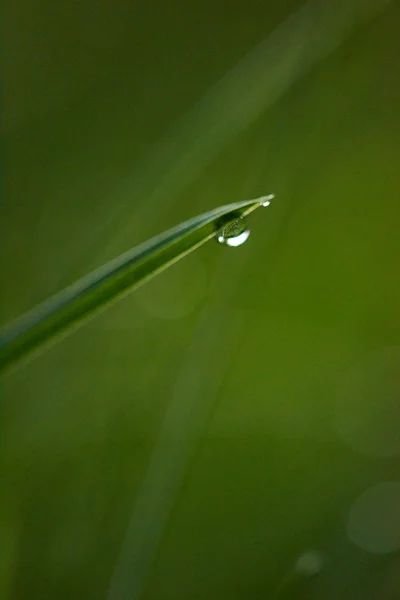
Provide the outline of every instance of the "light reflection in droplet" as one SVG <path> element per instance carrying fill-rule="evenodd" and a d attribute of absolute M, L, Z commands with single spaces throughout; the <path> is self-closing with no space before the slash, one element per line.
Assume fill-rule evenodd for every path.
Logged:
<path fill-rule="evenodd" d="M 231 247 L 236 247 L 242 245 L 248 238 L 250 234 L 250 230 L 245 230 L 244 232 L 235 237 L 229 237 L 225 238 L 222 234 L 217 237 L 217 240 L 219 243 L 227 245 Z"/>
<path fill-rule="evenodd" d="M 246 224 L 245 218 L 240 218 L 226 224 L 218 233 L 216 237 L 217 241 L 222 244 L 232 247 L 240 246 L 247 240 L 250 234 L 250 231 Z"/>
<path fill-rule="evenodd" d="M 266 207 L 270 205 L 271 199 L 272 201 L 275 197 L 275 194 L 269 194 L 269 195 L 262 197 L 260 203 L 263 207 Z"/>

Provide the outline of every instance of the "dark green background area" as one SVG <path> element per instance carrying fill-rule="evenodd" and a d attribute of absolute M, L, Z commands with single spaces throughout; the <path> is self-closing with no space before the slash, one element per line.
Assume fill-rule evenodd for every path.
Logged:
<path fill-rule="evenodd" d="M 3 381 L 0 597 L 6 599 L 176 599 L 268 599 L 297 556 L 312 548 L 330 557 L 311 597 L 328 599 L 381 598 L 386 564 L 353 545 L 346 536 L 346 518 L 352 502 L 367 486 L 400 476 L 397 458 L 366 457 L 339 434 L 337 410 L 358 411 L 362 430 L 377 426 L 376 438 L 386 436 L 380 413 L 374 421 L 376 399 L 366 395 L 364 405 L 343 397 L 343 380 L 350 369 L 381 348 L 400 345 L 399 229 L 400 65 L 400 11 L 394 4 L 368 0 L 338 46 L 315 61 L 262 110 L 225 140 L 213 132 L 200 100 L 256 46 L 297 13 L 302 3 L 294 0 L 267 2 L 177 1 L 39 2 L 11 3 L 6 11 L 3 118 L 2 299 L 1 319 L 4 324 L 111 257 L 184 220 L 219 205 L 276 192 L 276 202 L 250 216 L 251 236 L 242 248 L 229 249 L 211 242 Z M 279 78 L 279 60 L 295 41 L 293 36 L 274 49 L 276 60 L 266 61 L 265 78 Z M 313 2 L 317 13 L 329 10 L 346 22 L 348 6 L 364 2 Z M 230 103 L 239 105 L 251 86 L 251 72 Z M 114 578 L 126 591 L 112 596 Z M 137 527 L 128 527 L 132 513 L 138 515 Z"/>

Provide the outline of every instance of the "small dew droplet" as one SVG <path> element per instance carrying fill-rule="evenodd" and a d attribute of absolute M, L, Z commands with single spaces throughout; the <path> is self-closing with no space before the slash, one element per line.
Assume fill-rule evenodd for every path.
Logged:
<path fill-rule="evenodd" d="M 242 245 L 248 238 L 250 234 L 250 230 L 248 228 L 244 219 L 241 218 L 226 224 L 226 225 L 218 231 L 216 238 L 219 243 L 229 246 L 234 247 Z"/>
<path fill-rule="evenodd" d="M 266 196 L 265 196 L 260 199 L 260 204 L 265 207 L 269 206 L 270 205 L 270 201 L 274 199 L 275 198 L 275 194 L 270 194 Z"/>

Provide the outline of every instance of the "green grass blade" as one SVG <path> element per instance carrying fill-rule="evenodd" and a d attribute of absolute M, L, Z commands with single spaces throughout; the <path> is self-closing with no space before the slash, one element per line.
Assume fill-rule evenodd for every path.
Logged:
<path fill-rule="evenodd" d="M 194 218 L 130 250 L 67 288 L 21 317 L 2 332 L 0 350 L 0 370 L 2 371 L 46 346 L 75 329 L 92 316 L 129 293 L 146 281 L 215 236 L 222 226 L 235 219 L 248 215 L 261 205 L 264 199 L 260 199 L 226 205 Z"/>

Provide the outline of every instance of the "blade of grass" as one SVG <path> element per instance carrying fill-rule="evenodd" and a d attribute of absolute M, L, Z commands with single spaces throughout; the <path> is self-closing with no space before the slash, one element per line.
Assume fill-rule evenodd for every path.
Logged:
<path fill-rule="evenodd" d="M 4 370 L 39 350 L 80 326 L 89 318 L 112 303 L 122 298 L 149 279 L 212 238 L 224 225 L 232 220 L 248 215 L 261 205 L 264 198 L 236 203 L 220 207 L 183 223 L 130 250 L 62 291 L 21 317 L 2 332 L 0 350 L 0 372 Z"/>

